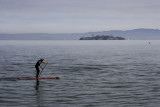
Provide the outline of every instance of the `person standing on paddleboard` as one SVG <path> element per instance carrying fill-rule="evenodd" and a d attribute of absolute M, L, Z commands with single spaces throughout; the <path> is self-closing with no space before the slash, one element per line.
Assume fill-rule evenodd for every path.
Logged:
<path fill-rule="evenodd" d="M 42 65 L 41 67 L 41 63 L 49 63 L 47 62 L 43 62 L 44 60 L 45 59 L 41 59 L 39 60 L 38 60 L 35 66 L 37 72 L 36 77 L 37 79 L 39 76 L 39 72 L 40 74 L 39 66 L 43 71 Z"/>

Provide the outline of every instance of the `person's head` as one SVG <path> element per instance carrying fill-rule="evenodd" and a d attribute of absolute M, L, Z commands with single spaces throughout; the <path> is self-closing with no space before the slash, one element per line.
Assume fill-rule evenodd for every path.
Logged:
<path fill-rule="evenodd" d="M 40 60 L 42 61 L 45 60 L 41 58 Z"/>

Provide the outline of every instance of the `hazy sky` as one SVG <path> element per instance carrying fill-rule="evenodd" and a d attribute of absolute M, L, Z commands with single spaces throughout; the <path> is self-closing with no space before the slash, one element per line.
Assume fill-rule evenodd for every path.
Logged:
<path fill-rule="evenodd" d="M 140 28 L 149 28 L 160 29 L 160 0 L 0 0 L 0 33 L 77 33 L 95 31 L 118 30 L 124 30 Z"/>

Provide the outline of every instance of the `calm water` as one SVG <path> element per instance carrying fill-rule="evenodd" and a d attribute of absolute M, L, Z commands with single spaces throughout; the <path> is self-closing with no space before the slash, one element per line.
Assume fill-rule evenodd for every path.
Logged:
<path fill-rule="evenodd" d="M 15 107 L 19 106 L 20 107 L 159 107 L 160 105 L 160 41 L 149 41 L 152 43 L 150 45 L 148 41 L 133 41 L 127 40 L 125 41 L 0 41 L 0 103 L 1 107 L 7 107 L 11 106 Z M 62 79 L 56 80 L 19 80 L 14 78 L 23 77 L 35 77 L 35 70 L 34 66 L 36 62 L 39 58 L 43 58 L 49 62 L 43 73 L 42 71 L 41 77 L 49 77 L 58 76 Z"/>

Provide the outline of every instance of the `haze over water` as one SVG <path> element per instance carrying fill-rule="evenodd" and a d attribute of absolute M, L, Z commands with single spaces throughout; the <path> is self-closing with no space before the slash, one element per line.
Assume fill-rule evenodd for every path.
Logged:
<path fill-rule="evenodd" d="M 50 40 L 46 41 L 42 40 L 31 41 L 27 40 L 19 41 L 5 40 L 1 40 L 0 43 L 0 105 L 3 107 L 7 107 L 11 106 L 16 107 L 18 106 L 23 107 L 51 107 L 55 106 L 60 107 L 160 107 L 160 64 L 159 66 L 160 58 L 160 41 L 149 41 L 151 42 L 143 40 L 139 41 L 134 40 L 114 41 L 54 41 Z M 19 80 L 15 78 L 22 77 L 34 77 L 36 72 L 34 66 L 36 62 L 39 58 L 43 58 L 49 62 L 44 70 L 41 75 L 41 77 L 52 77 L 59 76 L 61 79 L 45 80 Z"/>

